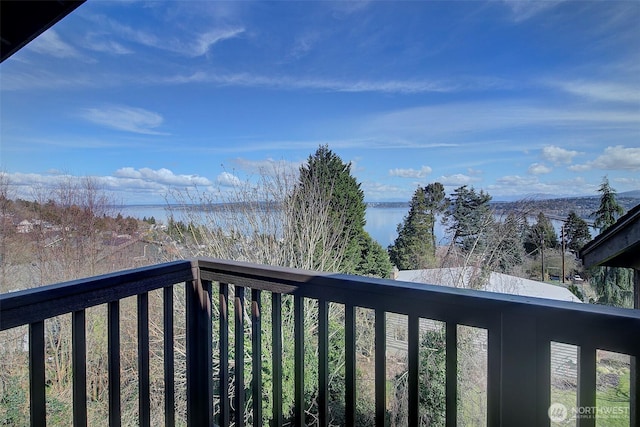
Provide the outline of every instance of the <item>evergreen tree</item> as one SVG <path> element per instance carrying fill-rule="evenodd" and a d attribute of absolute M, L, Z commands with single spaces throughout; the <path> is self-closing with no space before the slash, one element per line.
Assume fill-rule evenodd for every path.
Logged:
<path fill-rule="evenodd" d="M 361 258 L 356 270 L 358 275 L 389 278 L 393 267 L 389 258 L 389 256 L 382 246 L 377 242 L 365 231 L 363 231 L 360 238 Z"/>
<path fill-rule="evenodd" d="M 550 220 L 541 212 L 539 212 L 536 223 L 529 228 L 525 242 L 525 249 L 529 254 L 540 252 L 541 249 L 550 248 L 556 248 L 559 242 L 557 234 Z"/>
<path fill-rule="evenodd" d="M 579 251 L 587 242 L 591 240 L 591 236 L 587 222 L 581 218 L 573 211 L 571 211 L 566 220 L 565 227 L 565 235 L 567 242 L 567 247 L 573 251 Z"/>
<path fill-rule="evenodd" d="M 325 145 L 319 147 L 315 153 L 309 157 L 307 163 L 301 167 L 298 184 L 294 192 L 294 203 L 311 203 L 306 195 L 320 193 L 320 197 L 327 198 L 329 207 L 329 214 L 336 227 L 342 229 L 340 239 L 346 243 L 343 260 L 339 268 L 344 273 L 368 275 L 373 274 L 388 278 L 391 270 L 391 265 L 386 255 L 380 259 L 380 254 L 385 250 L 364 231 L 366 207 L 364 200 L 364 194 L 359 183 L 351 174 L 351 164 L 346 164 Z M 379 263 L 375 268 L 370 265 L 371 258 L 378 259 Z"/>
<path fill-rule="evenodd" d="M 629 269 L 612 267 L 594 267 L 591 271 L 592 277 L 591 281 L 596 290 L 598 303 L 602 304 L 626 307 L 631 307 L 633 299 L 633 270 Z M 594 224 L 602 232 L 616 222 L 618 218 L 624 214 L 624 208 L 616 201 L 616 192 L 609 184 L 608 178 L 605 176 L 598 190 L 601 193 L 599 209 L 591 214 L 595 219 Z"/>
<path fill-rule="evenodd" d="M 435 251 L 436 247 L 434 229 L 436 214 L 444 210 L 445 200 L 444 187 L 438 182 L 416 189 L 412 198 L 408 214 L 398 226 L 398 236 L 393 244 L 389 246 L 388 250 L 391 261 L 397 268 L 402 270 L 427 268 L 435 266 Z"/>
<path fill-rule="evenodd" d="M 425 188 L 425 196 L 427 204 L 427 208 L 431 219 L 431 233 L 432 245 L 434 249 L 436 248 L 435 225 L 437 214 L 442 214 L 448 209 L 449 202 L 446 198 L 444 187 L 440 182 L 429 183 Z"/>
<path fill-rule="evenodd" d="M 591 214 L 595 219 L 594 224 L 601 232 L 615 223 L 618 218 L 624 214 L 624 208 L 617 202 L 615 189 L 610 186 L 607 175 L 605 177 L 597 192 L 601 193 L 599 209 Z"/>
<path fill-rule="evenodd" d="M 453 234 L 452 241 L 461 248 L 464 252 L 470 252 L 480 249 L 486 245 L 485 236 L 484 231 L 488 230 L 494 222 L 490 206 L 491 196 L 483 191 L 476 192 L 473 187 L 469 188 L 465 185 L 454 190 L 446 221 L 448 225 L 448 231 Z"/>

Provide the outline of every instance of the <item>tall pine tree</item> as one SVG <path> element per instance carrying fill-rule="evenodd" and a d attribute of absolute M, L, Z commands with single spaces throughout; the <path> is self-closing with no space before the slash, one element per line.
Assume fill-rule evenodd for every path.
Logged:
<path fill-rule="evenodd" d="M 486 244 L 486 236 L 485 231 L 490 228 L 494 221 L 489 203 L 491 200 L 491 196 L 483 191 L 477 192 L 473 187 L 469 188 L 465 185 L 454 190 L 451 200 L 451 204 L 447 216 L 446 221 L 448 225 L 448 230 L 452 235 L 452 241 L 465 252 L 471 252 L 483 248 Z"/>
<path fill-rule="evenodd" d="M 633 272 L 631 269 L 612 267 L 594 267 L 591 271 L 592 276 L 591 281 L 595 288 L 597 296 L 597 302 L 602 304 L 626 307 L 631 307 L 633 299 Z M 616 191 L 610 185 L 607 177 L 605 176 L 598 190 L 601 194 L 599 208 L 593 214 L 595 226 L 602 232 L 615 223 L 619 217 L 624 214 L 624 208 L 617 202 L 616 195 Z"/>
<path fill-rule="evenodd" d="M 402 270 L 434 267 L 436 263 L 435 252 L 436 246 L 434 228 L 437 214 L 443 212 L 446 207 L 444 188 L 440 182 L 417 188 L 412 198 L 408 214 L 398 226 L 398 236 L 394 242 L 388 249 L 391 262 L 398 268 Z"/>
<path fill-rule="evenodd" d="M 565 234 L 568 249 L 576 252 L 580 250 L 587 242 L 591 240 L 591 236 L 587 222 L 581 218 L 573 211 L 571 211 L 568 216 L 565 222 Z"/>
<path fill-rule="evenodd" d="M 309 157 L 307 163 L 300 167 L 299 181 L 294 192 L 294 203 L 314 203 L 308 196 L 321 197 L 328 201 L 329 215 L 333 220 L 335 227 L 341 229 L 340 242 L 346 242 L 339 269 L 344 273 L 389 277 L 391 265 L 385 251 L 377 242 L 372 239 L 364 229 L 366 208 L 364 200 L 364 194 L 359 183 L 351 174 L 351 163 L 345 164 L 340 157 L 325 145 L 319 147 L 315 153 Z"/>

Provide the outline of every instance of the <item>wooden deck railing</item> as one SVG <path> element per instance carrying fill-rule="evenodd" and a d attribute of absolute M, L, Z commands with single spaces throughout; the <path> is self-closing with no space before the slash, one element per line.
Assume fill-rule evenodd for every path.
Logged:
<path fill-rule="evenodd" d="M 375 311 L 375 417 L 377 425 L 384 425 L 387 398 L 386 375 L 386 313 L 398 313 L 408 316 L 408 425 L 418 425 L 419 411 L 418 392 L 419 322 L 421 318 L 443 321 L 446 326 L 446 425 L 458 425 L 457 326 L 462 325 L 487 329 L 487 424 L 504 426 L 549 425 L 548 409 L 551 402 L 551 341 L 578 345 L 578 407 L 596 407 L 596 349 L 607 350 L 632 356 L 632 366 L 640 352 L 640 311 L 353 276 L 312 272 L 237 262 L 207 259 L 169 263 L 7 294 L 0 295 L 0 331 L 29 324 L 30 415 L 32 425 L 44 425 L 46 420 L 44 320 L 61 314 L 72 313 L 73 422 L 77 427 L 87 423 L 86 376 L 85 309 L 100 304 L 108 305 L 109 425 L 120 426 L 120 385 L 119 300 L 136 295 L 138 316 L 139 425 L 150 426 L 148 292 L 163 288 L 165 425 L 174 425 L 174 384 L 173 287 L 184 282 L 186 293 L 186 342 L 187 424 L 194 426 L 214 425 L 214 384 L 221 385 L 215 392 L 220 400 L 216 422 L 222 425 L 245 425 L 243 409 L 249 400 L 244 387 L 235 387 L 230 397 L 227 383 L 244 384 L 243 369 L 229 370 L 229 366 L 244 366 L 245 292 L 251 292 L 251 346 L 253 425 L 262 425 L 262 416 L 261 291 L 270 293 L 273 326 L 282 323 L 282 295 L 292 295 L 294 303 L 295 375 L 293 424 L 304 425 L 304 299 L 317 299 L 318 373 L 317 396 L 319 425 L 328 424 L 328 304 L 344 304 L 345 424 L 354 426 L 356 414 L 356 307 L 364 307 Z M 284 424 L 282 408 L 277 399 L 282 395 L 282 330 L 274 326 L 271 338 L 273 351 L 271 355 L 272 394 L 276 400 L 271 417 L 274 426 Z M 220 309 L 218 342 L 219 374 L 214 378 L 212 367 L 212 308 L 216 303 Z M 634 368 L 631 375 L 630 425 L 636 425 L 638 375 Z M 228 319 L 229 285 L 234 285 L 234 319 Z M 235 334 L 233 364 L 228 360 L 230 331 Z M 594 416 L 578 419 L 579 426 L 595 426 Z M 218 295 L 213 297 L 213 282 Z"/>

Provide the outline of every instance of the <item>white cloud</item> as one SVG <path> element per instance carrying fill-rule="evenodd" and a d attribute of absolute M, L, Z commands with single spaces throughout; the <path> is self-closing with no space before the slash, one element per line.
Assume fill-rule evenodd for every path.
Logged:
<path fill-rule="evenodd" d="M 551 168 L 543 164 L 538 163 L 534 163 L 529 166 L 528 171 L 529 174 L 537 175 L 550 173 L 552 170 Z"/>
<path fill-rule="evenodd" d="M 85 42 L 84 47 L 91 50 L 98 52 L 103 52 L 111 54 L 120 55 L 132 54 L 134 51 L 113 40 L 107 39 L 106 36 L 95 34 L 89 34 Z"/>
<path fill-rule="evenodd" d="M 125 167 L 117 170 L 113 175 L 117 178 L 121 178 L 151 182 L 172 186 L 192 186 L 196 185 L 201 186 L 208 186 L 212 184 L 209 179 L 196 175 L 176 175 L 170 169 L 162 168 L 155 170 L 148 168 L 135 169 L 130 167 Z"/>
<path fill-rule="evenodd" d="M 168 51 L 182 55 L 193 57 L 201 56 L 206 54 L 212 46 L 221 41 L 236 37 L 244 32 L 244 28 L 239 27 L 231 28 L 218 28 L 207 31 L 195 36 L 184 36 L 180 39 L 176 38 L 167 40 L 161 38 L 150 32 L 133 28 L 110 19 L 103 17 L 99 21 L 106 23 L 117 36 L 128 41 L 137 43 L 145 46 Z M 93 18 L 98 20 L 98 16 Z M 185 41 L 188 37 L 190 41 Z"/>
<path fill-rule="evenodd" d="M 605 148 L 604 152 L 593 161 L 569 167 L 570 170 L 580 172 L 594 169 L 611 170 L 626 170 L 635 171 L 640 170 L 640 148 L 625 147 L 620 145 Z"/>
<path fill-rule="evenodd" d="M 529 19 L 545 11 L 550 9 L 563 2 L 565 0 L 547 0 L 543 1 L 539 0 L 502 0 L 502 3 L 506 5 L 510 9 L 512 18 L 514 22 L 521 22 Z"/>
<path fill-rule="evenodd" d="M 433 93 L 456 92 L 470 88 L 457 83 L 435 80 L 353 80 L 333 79 L 293 76 L 278 76 L 274 77 L 244 73 L 228 74 L 212 73 L 197 71 L 190 75 L 178 75 L 171 77 L 160 77 L 156 79 L 158 83 L 174 84 L 197 83 L 208 83 L 227 86 L 262 87 L 290 90 L 315 90 L 358 93 L 363 92 L 398 93 L 402 94 L 423 93 Z"/>
<path fill-rule="evenodd" d="M 184 54 L 191 57 L 198 57 L 206 54 L 212 46 L 221 41 L 236 37 L 244 32 L 244 28 L 232 28 L 228 29 L 216 29 L 199 35 L 195 42 L 187 44 L 179 43 L 174 43 L 170 45 L 171 50 Z"/>
<path fill-rule="evenodd" d="M 630 103 L 637 104 L 640 100 L 640 88 L 636 85 L 627 85 L 618 83 L 606 82 L 582 81 L 554 81 L 549 84 L 571 94 L 600 101 L 609 101 Z"/>
<path fill-rule="evenodd" d="M 71 45 L 63 41 L 55 30 L 49 29 L 31 42 L 28 46 L 33 51 L 59 58 L 79 58 L 83 56 Z"/>
<path fill-rule="evenodd" d="M 437 179 L 435 181 L 439 182 L 446 186 L 457 186 L 470 185 L 481 180 L 481 178 L 475 177 L 470 176 L 462 174 L 455 174 L 451 175 L 445 175 L 441 176 Z"/>
<path fill-rule="evenodd" d="M 300 167 L 303 163 L 301 162 L 294 162 L 286 160 L 276 160 L 271 158 L 267 158 L 262 160 L 253 160 L 239 157 L 232 160 L 233 164 L 243 171 L 253 174 L 268 176 L 275 176 L 284 174 L 287 176 L 291 176 L 297 173 Z"/>
<path fill-rule="evenodd" d="M 411 199 L 411 193 L 412 189 L 406 186 L 399 187 L 383 183 L 368 181 L 363 182 L 361 187 L 365 195 L 365 201 L 387 201 L 393 199 L 407 201 Z"/>
<path fill-rule="evenodd" d="M 225 172 L 220 173 L 216 179 L 216 181 L 219 185 L 227 187 L 237 187 L 242 185 L 242 181 L 236 176 L 230 173 L 225 171 Z"/>
<path fill-rule="evenodd" d="M 407 169 L 403 169 L 399 168 L 389 170 L 389 176 L 395 176 L 405 178 L 423 178 L 432 173 L 432 168 L 428 166 L 422 166 L 421 169 L 417 170 L 411 168 Z"/>
<path fill-rule="evenodd" d="M 118 130 L 136 133 L 152 135 L 168 135 L 164 133 L 153 130 L 163 124 L 163 118 L 160 114 L 140 108 L 125 106 L 109 106 L 101 108 L 91 108 L 85 109 L 82 113 L 82 117 L 91 122 L 107 127 Z"/>
<path fill-rule="evenodd" d="M 551 162 L 556 165 L 562 164 L 566 164 L 571 163 L 574 157 L 581 153 L 576 151 L 564 149 L 560 147 L 554 146 L 545 146 L 542 150 L 542 157 L 546 160 Z"/>
<path fill-rule="evenodd" d="M 584 179 L 580 177 L 565 180 L 545 182 L 539 180 L 538 176 L 533 176 L 525 177 L 517 175 L 511 175 L 499 178 L 492 184 L 486 188 L 489 193 L 495 197 L 518 197 L 522 198 L 533 197 L 540 195 L 551 195 L 555 197 L 584 195 L 593 193 L 596 187 L 586 183 Z"/>

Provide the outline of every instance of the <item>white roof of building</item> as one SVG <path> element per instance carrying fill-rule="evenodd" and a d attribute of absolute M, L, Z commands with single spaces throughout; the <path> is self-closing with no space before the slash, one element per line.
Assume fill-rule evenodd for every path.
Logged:
<path fill-rule="evenodd" d="M 581 302 L 574 294 L 564 287 L 495 272 L 491 272 L 487 282 L 479 289 L 486 291 L 566 301 Z M 403 270 L 398 272 L 396 279 L 402 281 L 457 287 L 469 288 L 470 281 L 474 273 L 480 274 L 480 272 L 472 268 L 458 267 L 454 268 L 446 268 L 415 270 Z"/>

